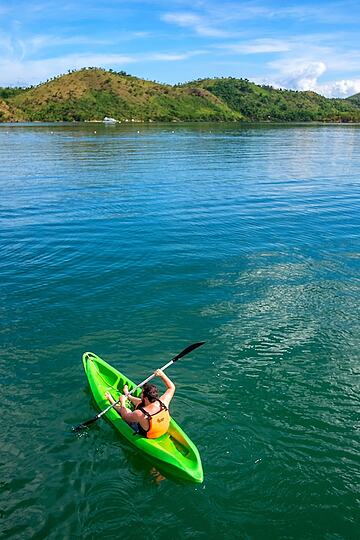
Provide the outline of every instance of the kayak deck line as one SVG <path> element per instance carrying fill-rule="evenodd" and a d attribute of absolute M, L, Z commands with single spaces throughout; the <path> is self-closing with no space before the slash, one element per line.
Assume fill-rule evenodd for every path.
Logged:
<path fill-rule="evenodd" d="M 170 425 L 167 433 L 156 439 L 148 439 L 137 433 L 123 420 L 117 411 L 112 408 L 104 415 L 117 431 L 123 436 L 134 446 L 152 460 L 157 462 L 164 469 L 179 478 L 198 483 L 203 482 L 203 472 L 201 460 L 198 450 L 192 441 L 183 431 L 173 418 L 171 418 Z M 114 392 L 117 396 L 123 392 L 123 388 L 126 383 L 130 390 L 136 386 L 131 380 L 92 352 L 86 352 L 83 356 L 83 363 L 88 382 L 97 407 L 104 409 L 109 404 L 105 396 L 106 391 Z M 139 397 L 142 389 L 138 388 L 133 395 Z"/>

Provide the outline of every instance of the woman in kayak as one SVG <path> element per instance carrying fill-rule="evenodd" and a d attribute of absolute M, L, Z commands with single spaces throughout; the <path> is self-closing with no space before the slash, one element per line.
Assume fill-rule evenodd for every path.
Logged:
<path fill-rule="evenodd" d="M 175 391 L 175 384 L 159 369 L 155 371 L 154 375 L 160 377 L 168 388 L 165 392 L 159 399 L 159 392 L 157 386 L 152 384 L 147 383 L 142 387 L 141 399 L 130 395 L 125 395 L 129 392 L 126 384 L 123 390 L 124 394 L 120 396 L 120 404 L 114 407 L 120 415 L 135 431 L 144 436 L 151 439 L 159 437 L 167 432 L 170 422 L 169 406 Z M 135 406 L 135 410 L 132 411 L 126 407 L 126 401 L 127 397 Z M 109 392 L 105 392 L 105 396 L 112 404 L 116 402 Z"/>

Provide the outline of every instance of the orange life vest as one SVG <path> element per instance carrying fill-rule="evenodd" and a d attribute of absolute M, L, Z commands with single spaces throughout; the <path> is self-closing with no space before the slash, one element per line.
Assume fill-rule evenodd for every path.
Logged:
<path fill-rule="evenodd" d="M 170 416 L 168 408 L 158 398 L 157 402 L 158 401 L 161 407 L 159 412 L 151 414 L 142 407 L 138 407 L 146 416 L 149 422 L 149 428 L 145 433 L 145 437 L 152 439 L 157 438 L 166 433 L 169 427 L 170 421 Z"/>

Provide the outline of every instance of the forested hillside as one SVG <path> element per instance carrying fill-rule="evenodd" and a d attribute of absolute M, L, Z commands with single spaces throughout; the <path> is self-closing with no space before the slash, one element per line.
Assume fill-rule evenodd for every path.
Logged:
<path fill-rule="evenodd" d="M 329 99 L 312 92 L 303 92 L 275 89 L 269 86 L 259 86 L 245 79 L 223 78 L 197 80 L 189 83 L 171 86 L 141 79 L 122 72 L 109 71 L 98 68 L 84 68 L 55 78 L 37 86 L 28 88 L 0 88 L 0 121 L 101 121 L 105 116 L 114 118 L 119 121 L 269 121 L 292 122 L 296 121 L 347 122 L 360 122 L 360 104 L 359 95 L 346 99 Z"/>

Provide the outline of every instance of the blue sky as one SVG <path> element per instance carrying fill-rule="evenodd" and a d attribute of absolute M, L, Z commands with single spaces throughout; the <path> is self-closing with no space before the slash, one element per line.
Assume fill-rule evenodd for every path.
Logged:
<path fill-rule="evenodd" d="M 360 0 L 326 1 L 257 0 L 253 1 L 187 0 L 58 0 L 6 1 L 0 0 L 0 86 L 36 84 L 70 69 L 93 66 L 123 70 L 140 77 L 172 84 L 205 77 L 224 76 L 244 77 L 256 82 L 300 90 L 314 90 L 324 95 L 344 97 L 360 92 Z"/>

